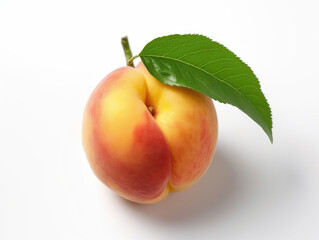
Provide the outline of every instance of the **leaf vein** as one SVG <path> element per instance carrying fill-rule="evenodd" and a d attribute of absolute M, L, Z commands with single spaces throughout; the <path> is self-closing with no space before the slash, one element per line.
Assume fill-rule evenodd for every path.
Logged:
<path fill-rule="evenodd" d="M 212 51 L 219 51 L 224 49 L 214 48 L 209 48 L 207 49 L 203 49 L 196 51 L 195 51 L 185 54 L 184 55 L 179 57 L 179 59 L 181 59 L 189 55 L 196 54 L 203 52 Z"/>
<path fill-rule="evenodd" d="M 169 51 L 164 54 L 163 56 L 165 56 L 170 53 L 174 50 L 178 48 L 183 47 L 190 45 L 196 44 L 204 42 L 205 41 L 196 41 L 198 42 L 193 42 L 189 43 L 181 44 L 174 47 Z M 153 48 L 152 50 L 154 50 Z"/>

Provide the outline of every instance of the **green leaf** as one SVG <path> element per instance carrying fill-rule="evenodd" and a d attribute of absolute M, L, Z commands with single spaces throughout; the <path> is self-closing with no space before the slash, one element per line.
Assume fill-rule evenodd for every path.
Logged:
<path fill-rule="evenodd" d="M 272 126 L 271 111 L 266 99 L 262 93 L 258 79 L 250 68 L 232 52 L 222 45 L 202 35 L 170 35 L 163 37 L 157 38 L 147 44 L 139 55 L 142 61 L 150 73 L 157 79 L 163 83 L 170 85 L 187 87 L 200 92 L 214 99 L 223 103 L 227 103 L 237 107 L 248 115 L 258 124 L 259 124 L 268 136 L 271 142 L 273 141 L 272 134 Z"/>

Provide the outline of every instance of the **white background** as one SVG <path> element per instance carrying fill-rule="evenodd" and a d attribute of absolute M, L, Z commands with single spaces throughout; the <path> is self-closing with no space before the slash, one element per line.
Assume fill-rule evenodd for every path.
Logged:
<path fill-rule="evenodd" d="M 64 1 L 30 1 L 1 0 L 0 5 L 0 239 L 153 239 L 235 239 L 314 240 L 319 238 L 319 150 L 318 44 L 319 40 L 318 27 L 318 1 L 171 1 Z M 200 33 L 224 44 L 250 65 L 260 80 L 263 91 L 272 107 L 274 144 L 270 143 L 260 127 L 244 114 L 233 107 L 216 103 L 219 120 L 219 141 L 214 161 L 205 176 L 192 188 L 182 192 L 171 194 L 166 200 L 154 205 L 139 205 L 123 200 L 96 179 L 87 162 L 81 143 L 81 125 L 84 106 L 92 90 L 104 76 L 125 63 L 120 41 L 121 36 L 128 35 L 134 54 L 138 53 L 146 43 L 157 37 L 175 33 Z"/>

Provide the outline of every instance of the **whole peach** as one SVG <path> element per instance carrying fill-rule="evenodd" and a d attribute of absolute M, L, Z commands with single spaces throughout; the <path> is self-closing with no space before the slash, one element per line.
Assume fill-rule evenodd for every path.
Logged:
<path fill-rule="evenodd" d="M 170 191 L 182 190 L 191 186 L 202 176 L 209 166 L 215 151 L 217 139 L 217 118 L 213 102 L 209 97 L 188 88 L 171 86 L 161 83 L 150 74 L 141 62 L 136 68 L 123 67 L 116 70 L 104 78 L 96 88 L 90 97 L 84 112 L 83 131 L 83 144 L 90 164 L 96 176 L 104 183 L 123 197 L 132 201 L 143 203 L 153 203 L 165 198 Z"/>

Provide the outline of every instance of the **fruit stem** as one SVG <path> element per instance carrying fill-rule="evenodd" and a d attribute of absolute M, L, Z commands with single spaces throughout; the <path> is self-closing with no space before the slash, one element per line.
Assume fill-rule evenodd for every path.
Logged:
<path fill-rule="evenodd" d="M 129 37 L 125 36 L 123 37 L 122 37 L 121 41 L 125 56 L 126 60 L 126 62 L 127 66 L 134 67 L 134 65 L 133 60 L 137 58 L 139 56 L 137 55 L 133 57 L 132 55 L 132 51 L 131 51 L 129 43 L 128 38 Z"/>

